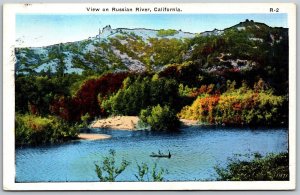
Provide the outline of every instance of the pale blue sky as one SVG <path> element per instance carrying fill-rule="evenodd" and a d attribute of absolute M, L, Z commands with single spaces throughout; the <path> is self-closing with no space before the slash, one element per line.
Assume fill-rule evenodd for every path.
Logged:
<path fill-rule="evenodd" d="M 131 14 L 123 15 L 72 15 L 68 14 L 62 15 L 46 15 L 18 14 L 16 17 L 16 40 L 22 40 L 17 42 L 17 46 L 26 47 L 44 46 L 59 43 L 82 40 L 96 35 L 99 29 L 107 25 L 111 25 L 112 28 L 140 28 L 163 29 L 173 29 L 196 33 L 213 30 L 214 28 L 221 29 L 227 28 L 247 19 L 261 22 L 274 27 L 288 27 L 287 20 L 287 14 L 182 14 L 178 15 L 172 14 L 145 14 L 135 15 Z"/>

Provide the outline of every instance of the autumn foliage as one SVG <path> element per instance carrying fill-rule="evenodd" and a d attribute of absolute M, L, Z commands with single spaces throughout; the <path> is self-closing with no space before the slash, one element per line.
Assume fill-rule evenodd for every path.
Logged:
<path fill-rule="evenodd" d="M 241 125 L 243 124 L 248 125 L 274 125 L 283 122 L 285 117 L 281 116 L 283 107 L 286 100 L 283 96 L 275 96 L 271 90 L 254 90 L 244 86 L 237 89 L 229 89 L 224 93 L 220 95 L 212 94 L 214 95 L 205 94 L 198 97 L 191 106 L 185 106 L 178 115 L 181 118 L 195 120 L 205 124 L 218 124 Z"/>
<path fill-rule="evenodd" d="M 102 100 L 97 97 L 100 95 L 105 98 L 109 95 L 121 88 L 123 80 L 129 75 L 125 72 L 120 73 L 109 73 L 102 76 L 98 78 L 85 81 L 77 92 L 75 96 L 70 98 L 66 97 L 62 97 L 58 98 L 56 102 L 52 105 L 52 109 L 53 113 L 57 114 L 66 120 L 71 121 L 79 121 L 82 116 L 88 113 L 91 118 L 101 115 L 106 115 L 105 111 L 100 109 L 100 105 Z"/>
<path fill-rule="evenodd" d="M 211 95 L 207 95 L 203 96 L 200 96 L 195 100 L 191 106 L 187 106 L 183 108 L 179 114 L 178 114 L 180 118 L 188 119 L 193 120 L 198 120 L 203 123 L 207 123 L 212 124 L 215 122 L 216 111 L 216 107 L 219 101 L 220 97 L 221 96 L 216 95 L 210 96 Z"/>

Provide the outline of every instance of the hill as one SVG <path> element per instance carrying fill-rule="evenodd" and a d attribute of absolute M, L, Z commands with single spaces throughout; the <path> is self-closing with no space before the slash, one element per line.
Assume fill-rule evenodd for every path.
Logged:
<path fill-rule="evenodd" d="M 282 28 L 273 28 L 261 23 L 247 20 L 227 29 L 209 31 L 196 34 L 179 30 L 165 29 L 157 30 L 140 28 L 136 29 L 119 28 L 113 29 L 108 25 L 100 31 L 98 35 L 84 40 L 70 43 L 62 43 L 50 46 L 31 48 L 16 48 L 16 74 L 67 74 L 74 73 L 79 74 L 98 73 L 102 73 L 106 71 L 136 71 L 141 72 L 146 70 L 157 71 L 162 70 L 167 64 L 181 63 L 185 61 L 190 61 L 197 62 L 204 69 L 209 72 L 223 72 L 225 69 L 232 72 L 252 70 L 261 66 L 265 66 L 266 71 L 272 71 L 274 63 L 280 63 L 280 66 L 287 65 L 286 53 L 288 50 L 288 29 Z"/>
<path fill-rule="evenodd" d="M 16 56 L 17 60 L 16 67 L 16 73 L 31 73 L 38 74 L 48 72 L 54 73 L 62 71 L 67 74 L 72 73 L 80 74 L 85 71 L 103 72 L 107 70 L 122 71 L 126 70 L 135 71 L 145 71 L 148 59 L 153 62 L 154 53 L 149 50 L 159 47 L 165 42 L 172 40 L 174 41 L 169 44 L 169 48 L 165 48 L 162 50 L 170 49 L 171 47 L 183 44 L 184 39 L 190 39 L 196 36 L 195 34 L 173 30 L 157 30 L 140 28 L 136 29 L 121 28 L 113 29 L 108 25 L 101 30 L 97 36 L 80 41 L 69 43 L 63 43 L 49 46 L 32 48 L 16 48 Z"/>

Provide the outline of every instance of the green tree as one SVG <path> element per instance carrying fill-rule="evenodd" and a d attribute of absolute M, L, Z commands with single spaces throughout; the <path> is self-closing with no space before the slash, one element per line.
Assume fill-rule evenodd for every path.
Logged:
<path fill-rule="evenodd" d="M 66 97 L 71 95 L 71 89 L 73 84 L 81 78 L 77 75 L 67 75 L 67 73 L 64 77 L 59 77 L 55 76 L 51 77 L 47 76 L 20 75 L 20 76 L 17 75 L 15 79 L 16 92 L 16 96 L 15 100 L 16 104 L 16 112 L 25 113 L 31 111 L 30 107 L 35 108 L 35 112 L 31 112 L 35 114 L 46 115 L 51 114 L 50 109 L 51 105 L 55 99 L 63 96 Z"/>
<path fill-rule="evenodd" d="M 123 88 L 118 91 L 115 95 L 111 96 L 106 100 L 102 101 L 101 107 L 108 111 L 110 114 L 119 115 L 138 115 L 142 109 L 145 109 L 149 106 L 153 106 L 159 104 L 177 108 L 179 104 L 175 103 L 179 101 L 178 87 L 176 81 L 172 80 L 173 79 L 160 78 L 156 75 L 152 77 L 154 78 L 138 76 L 132 83 L 131 79 L 126 79 L 123 85 Z"/>
<path fill-rule="evenodd" d="M 159 104 L 156 106 L 141 110 L 140 115 L 140 119 L 143 123 L 148 124 L 151 128 L 151 130 L 163 131 L 168 130 L 173 130 L 171 131 L 178 130 L 178 129 L 180 125 L 180 122 L 176 115 L 176 112 L 166 105 L 162 107 Z"/>
<path fill-rule="evenodd" d="M 66 69 L 67 70 L 64 60 L 64 56 L 62 55 L 59 56 L 59 61 L 56 68 L 56 73 L 58 77 L 64 77 L 65 73 Z"/>

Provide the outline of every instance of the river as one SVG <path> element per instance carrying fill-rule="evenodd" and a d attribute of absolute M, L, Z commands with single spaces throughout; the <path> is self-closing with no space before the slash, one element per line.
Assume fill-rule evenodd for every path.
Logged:
<path fill-rule="evenodd" d="M 195 126 L 182 129 L 178 132 L 173 133 L 142 131 L 126 131 L 114 130 L 94 129 L 95 132 L 104 133 L 111 135 L 112 139 L 90 141 L 92 140 L 78 140 L 58 145 L 35 147 L 16 148 L 16 182 L 38 182 L 93 181 L 99 181 L 95 172 L 95 163 L 100 163 L 102 158 L 108 155 L 109 148 L 116 150 L 117 165 L 123 158 L 131 162 L 128 168 L 121 174 L 117 177 L 117 181 L 137 181 L 134 174 L 137 174 L 137 164 L 146 163 L 152 167 L 156 162 L 159 167 L 167 169 L 167 173 L 163 174 L 166 181 L 183 181 L 206 180 L 214 180 L 217 176 L 213 166 L 220 165 L 225 166 L 228 158 L 236 154 L 247 154 L 253 152 L 258 152 L 262 154 L 284 152 L 288 150 L 288 130 L 284 128 L 269 129 L 263 128 L 259 128 L 254 130 L 249 128 L 229 128 L 203 127 Z M 171 159 L 165 158 L 155 158 L 148 156 L 153 152 L 158 152 L 158 150 L 167 153 L 169 149 L 172 155 Z"/>

